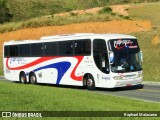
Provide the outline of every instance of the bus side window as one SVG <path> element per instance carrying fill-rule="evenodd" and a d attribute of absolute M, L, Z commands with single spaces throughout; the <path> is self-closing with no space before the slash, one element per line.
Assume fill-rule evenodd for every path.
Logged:
<path fill-rule="evenodd" d="M 5 46 L 4 49 L 4 55 L 5 59 L 7 57 L 9 57 L 9 46 Z"/>
<path fill-rule="evenodd" d="M 75 55 L 86 55 L 84 56 L 89 55 L 91 54 L 91 40 L 87 39 L 83 40 L 78 40 L 74 41 L 74 43 Z"/>
<path fill-rule="evenodd" d="M 44 43 L 44 56 L 57 56 L 57 42 L 47 42 L 49 43 Z"/>
<path fill-rule="evenodd" d="M 66 52 L 66 44 L 65 43 L 67 42 L 61 41 L 59 42 L 58 43 L 58 50 L 59 54 L 57 55 L 64 56 L 65 56 Z"/>
<path fill-rule="evenodd" d="M 107 73 L 108 75 L 109 71 L 109 62 L 107 50 L 106 44 L 105 40 L 101 39 L 95 39 L 93 42 L 93 52 L 94 60 L 96 65 L 99 69 L 100 70 L 104 73 Z"/>
<path fill-rule="evenodd" d="M 84 43 L 84 54 L 86 55 L 90 55 L 91 53 L 91 41 L 89 40 L 85 40 Z"/>
<path fill-rule="evenodd" d="M 24 44 L 20 45 L 20 56 L 25 57 L 30 57 L 31 53 L 30 48 L 30 44 Z"/>
<path fill-rule="evenodd" d="M 59 55 L 62 56 L 72 56 L 73 54 L 73 41 L 67 41 L 63 42 L 65 41 L 60 41 L 59 43 L 58 41 L 58 45 Z"/>
<path fill-rule="evenodd" d="M 43 56 L 43 44 L 41 43 L 35 43 L 31 44 L 31 56 L 35 57 L 42 56 Z"/>
<path fill-rule="evenodd" d="M 17 45 L 9 45 L 8 48 L 9 46 L 8 50 L 9 54 L 8 52 L 8 57 L 18 57 L 19 55 L 19 46 Z"/>
<path fill-rule="evenodd" d="M 66 55 L 68 55 L 72 56 L 73 54 L 73 41 L 66 41 Z"/>
<path fill-rule="evenodd" d="M 75 54 L 76 55 L 83 55 L 84 51 L 83 41 L 82 40 L 78 40 L 74 42 Z"/>

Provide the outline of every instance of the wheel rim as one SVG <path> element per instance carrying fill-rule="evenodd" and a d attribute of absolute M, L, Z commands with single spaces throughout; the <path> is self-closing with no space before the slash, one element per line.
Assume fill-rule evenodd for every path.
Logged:
<path fill-rule="evenodd" d="M 21 82 L 24 83 L 25 83 L 26 80 L 24 76 L 21 76 Z"/>
<path fill-rule="evenodd" d="M 36 79 L 35 76 L 31 76 L 31 83 L 34 84 Z"/>
<path fill-rule="evenodd" d="M 88 79 L 87 82 L 87 86 L 91 87 L 92 85 L 93 87 L 93 80 L 92 79 Z"/>

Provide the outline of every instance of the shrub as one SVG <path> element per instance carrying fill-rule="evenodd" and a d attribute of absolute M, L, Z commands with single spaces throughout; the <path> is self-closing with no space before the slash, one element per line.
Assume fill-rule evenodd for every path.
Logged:
<path fill-rule="evenodd" d="M 112 8 L 110 7 L 105 7 L 98 11 L 99 14 L 103 14 L 110 13 L 112 12 Z"/>
<path fill-rule="evenodd" d="M 70 16 L 77 16 L 78 14 L 79 13 L 71 12 L 70 11 Z"/>

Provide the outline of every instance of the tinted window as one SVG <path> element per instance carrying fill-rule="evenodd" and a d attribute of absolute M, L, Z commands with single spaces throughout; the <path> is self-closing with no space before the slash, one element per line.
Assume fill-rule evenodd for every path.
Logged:
<path fill-rule="evenodd" d="M 106 44 L 105 40 L 99 39 L 95 39 L 93 42 L 93 55 L 96 66 L 100 69 L 99 70 L 105 73 L 109 73 L 109 62 L 107 50 Z"/>
<path fill-rule="evenodd" d="M 19 50 L 17 45 L 13 45 L 9 46 L 9 56 L 12 57 L 17 57 L 19 54 Z"/>
<path fill-rule="evenodd" d="M 59 55 L 62 56 L 66 56 L 71 55 L 69 56 L 73 55 L 73 41 L 67 41 L 65 42 L 59 42 L 58 44 L 59 48 L 58 46 L 59 51 Z"/>
<path fill-rule="evenodd" d="M 34 56 L 43 56 L 43 44 L 41 43 L 37 43 L 35 44 L 31 44 L 31 55 Z"/>
<path fill-rule="evenodd" d="M 89 40 L 85 40 L 84 43 L 84 54 L 86 55 L 90 55 L 91 53 L 91 41 Z"/>
<path fill-rule="evenodd" d="M 84 53 L 83 49 L 84 51 L 83 41 L 75 41 L 74 45 L 75 49 L 75 55 L 82 55 Z"/>
<path fill-rule="evenodd" d="M 107 49 L 105 40 L 99 39 L 95 39 L 93 43 L 93 49 L 94 47 L 93 53 L 96 54 L 103 54 L 107 52 Z"/>
<path fill-rule="evenodd" d="M 57 42 L 51 42 L 47 43 L 44 43 L 44 56 L 53 56 L 57 55 Z"/>
<path fill-rule="evenodd" d="M 76 55 L 90 55 L 91 53 L 91 41 L 89 40 L 78 40 L 74 42 L 75 54 Z"/>
<path fill-rule="evenodd" d="M 5 46 L 4 49 L 4 57 L 9 57 L 9 46 Z"/>
<path fill-rule="evenodd" d="M 54 43 L 50 43 L 50 51 L 52 56 L 53 56 L 58 54 L 58 51 L 57 47 L 58 47 L 56 42 L 52 42 Z"/>
<path fill-rule="evenodd" d="M 54 42 L 41 43 L 25 44 L 19 45 L 5 46 L 4 49 L 4 55 L 5 57 L 9 56 L 14 57 L 20 56 L 21 57 L 32 57 L 49 56 L 58 56 L 56 55 L 65 56 L 82 55 L 90 55 L 91 53 L 91 41 L 89 40 L 77 40 L 73 41 L 74 40 L 70 41 L 66 41 Z"/>
<path fill-rule="evenodd" d="M 24 45 L 20 45 L 20 56 L 25 57 L 29 57 L 30 55 L 30 44 L 22 44 Z"/>
<path fill-rule="evenodd" d="M 65 42 L 61 41 L 63 42 L 58 42 L 58 48 L 60 57 L 62 54 L 62 56 L 65 55 L 66 51 L 65 46 Z"/>
<path fill-rule="evenodd" d="M 66 55 L 73 55 L 73 41 L 67 41 L 66 44 L 65 48 L 66 52 Z"/>

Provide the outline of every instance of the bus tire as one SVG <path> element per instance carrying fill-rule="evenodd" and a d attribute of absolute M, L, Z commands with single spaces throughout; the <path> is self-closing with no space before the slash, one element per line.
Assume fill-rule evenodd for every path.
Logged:
<path fill-rule="evenodd" d="M 30 84 L 37 84 L 37 79 L 35 73 L 32 72 L 31 74 L 30 72 L 29 79 Z"/>
<path fill-rule="evenodd" d="M 88 90 L 95 90 L 95 83 L 94 79 L 92 75 L 88 74 L 86 81 L 86 86 Z"/>
<path fill-rule="evenodd" d="M 25 73 L 23 72 L 21 72 L 19 76 L 19 81 L 24 84 L 28 83 L 27 82 L 27 79 Z"/>

